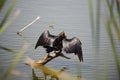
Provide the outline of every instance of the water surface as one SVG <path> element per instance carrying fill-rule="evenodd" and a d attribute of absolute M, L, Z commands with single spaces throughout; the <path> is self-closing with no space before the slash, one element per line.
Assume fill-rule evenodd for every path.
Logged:
<path fill-rule="evenodd" d="M 37 22 L 33 24 L 27 29 L 22 32 L 22 35 L 27 38 L 32 45 L 29 48 L 25 53 L 19 63 L 15 68 L 18 72 L 21 72 L 21 74 L 16 76 L 17 75 L 11 74 L 11 75 L 14 80 L 32 80 L 32 69 L 28 66 L 25 65 L 23 61 L 26 55 L 36 60 L 43 58 L 46 54 L 45 55 L 45 50 L 41 47 L 40 47 L 36 50 L 34 50 L 34 45 L 35 47 L 36 42 L 40 35 L 44 30 L 49 30 L 53 34 L 57 34 L 62 31 L 64 30 L 66 33 L 68 38 L 72 38 L 74 36 L 78 37 L 81 40 L 83 52 L 84 62 L 79 63 L 79 61 L 75 55 L 74 54 L 66 55 L 72 59 L 68 60 L 63 58 L 57 58 L 53 60 L 46 65 L 47 66 L 51 68 L 58 69 L 58 70 L 62 68 L 63 67 L 67 67 L 69 68 L 65 72 L 72 74 L 74 76 L 79 76 L 81 71 L 81 73 L 82 77 L 86 80 L 93 80 L 94 78 L 94 71 L 96 67 L 96 65 L 98 66 L 98 71 L 99 79 L 101 80 L 103 79 L 104 63 L 105 55 L 107 51 L 108 53 L 108 80 L 118 80 L 117 75 L 118 77 L 117 73 L 112 53 L 110 46 L 111 45 L 105 29 L 104 22 L 101 22 L 100 27 L 101 25 L 100 44 L 100 52 L 97 54 L 98 58 L 97 57 L 98 63 L 96 64 L 95 61 L 96 61 L 96 57 L 93 50 L 91 31 L 91 29 L 89 19 L 89 15 L 88 4 L 87 0 L 36 0 L 18 0 L 16 5 L 10 17 L 11 18 L 16 10 L 20 10 L 20 14 L 19 15 L 11 25 L 6 29 L 2 35 L 0 35 L 0 45 L 19 51 L 24 44 L 25 42 L 21 37 L 16 34 L 16 32 L 32 21 L 38 16 L 42 17 Z M 9 52 L 0 49 L 0 60 L 1 64 L 0 67 L 1 75 L 7 69 L 12 59 L 13 59 L 14 55 Z M 101 11 L 101 21 L 102 21 L 105 16 L 106 12 L 105 13 L 106 8 L 103 0 Z M 6 2 L 4 9 L 0 15 L 0 19 L 2 19 L 4 13 L 7 8 L 10 4 L 10 0 Z M 43 77 L 42 72 L 35 70 L 35 74 L 36 73 L 38 77 Z M 49 27 L 47 27 L 51 24 L 55 24 L 54 29 L 52 29 Z M 120 48 L 119 44 L 117 48 Z"/>

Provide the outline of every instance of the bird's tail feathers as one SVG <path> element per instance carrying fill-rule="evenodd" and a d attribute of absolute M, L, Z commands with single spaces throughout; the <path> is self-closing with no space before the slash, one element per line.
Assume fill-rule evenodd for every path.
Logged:
<path fill-rule="evenodd" d="M 77 49 L 77 53 L 76 53 L 81 63 L 82 61 L 83 63 L 83 57 L 82 48 L 80 47 L 78 48 Z"/>

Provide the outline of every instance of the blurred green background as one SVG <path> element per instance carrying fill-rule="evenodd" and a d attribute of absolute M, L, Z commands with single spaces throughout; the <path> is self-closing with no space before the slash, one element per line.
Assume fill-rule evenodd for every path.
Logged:
<path fill-rule="evenodd" d="M 76 77 L 79 76 L 86 80 L 94 80 L 92 79 L 99 80 L 120 80 L 120 25 L 120 1 L 118 0 L 84 0 L 86 1 L 80 0 L 57 0 L 59 1 L 53 0 L 35 0 L 37 1 L 29 0 L 0 0 L 0 60 L 1 63 L 0 68 L 1 72 L 0 74 L 1 80 L 25 80 L 23 79 L 29 80 L 34 79 L 31 69 L 23 63 L 25 56 L 29 56 L 33 58 L 38 60 L 44 56 L 45 56 L 45 54 L 41 54 L 39 53 L 44 53 L 44 49 L 39 49 L 35 51 L 34 46 L 39 36 L 44 30 L 49 29 L 52 34 L 56 34 L 63 30 L 65 31 L 69 38 L 70 37 L 76 36 L 81 39 L 83 50 L 83 55 L 84 61 L 83 63 L 79 63 L 79 62 L 75 56 L 73 58 L 73 54 L 67 55 L 72 58 L 70 59 L 72 60 L 67 60 L 60 58 L 56 59 L 46 65 L 51 68 L 53 68 L 59 70 L 60 68 L 65 66 L 69 68 L 69 69 L 64 72 L 66 72 L 71 74 Z M 18 31 L 37 17 L 38 16 L 42 17 L 41 18 L 41 19 L 29 27 L 29 28 L 22 32 L 22 37 L 16 34 L 17 30 Z M 35 73 L 36 71 L 37 76 L 39 76 L 39 80 L 43 80 L 43 77 L 40 71 L 36 70 Z M 52 29 L 48 26 L 52 24 L 55 24 L 53 29 Z M 65 79 L 60 79 L 63 80 Z"/>

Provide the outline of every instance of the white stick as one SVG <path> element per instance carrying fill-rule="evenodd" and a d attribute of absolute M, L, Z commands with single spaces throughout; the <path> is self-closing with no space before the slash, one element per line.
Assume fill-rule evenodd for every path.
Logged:
<path fill-rule="evenodd" d="M 39 19 L 40 19 L 39 15 L 37 18 L 27 25 L 21 29 L 20 30 L 18 33 L 22 32 L 23 31 L 27 28 L 34 23 Z"/>

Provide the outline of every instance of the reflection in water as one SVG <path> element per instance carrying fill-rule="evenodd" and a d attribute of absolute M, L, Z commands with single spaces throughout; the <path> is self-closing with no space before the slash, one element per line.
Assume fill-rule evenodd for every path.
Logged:
<path fill-rule="evenodd" d="M 31 67 L 41 71 L 43 73 L 44 77 L 42 78 L 41 76 L 41 78 L 37 76 L 36 75 L 33 69 L 32 72 L 33 80 L 48 80 L 47 78 L 50 77 L 50 79 L 49 80 L 55 80 L 53 79 L 58 80 L 60 79 L 58 78 L 62 78 L 64 80 L 84 80 L 84 79 L 77 77 L 73 77 L 73 75 L 63 72 L 68 68 L 66 67 L 61 68 L 63 69 L 58 70 L 52 69 L 43 65 L 39 63 L 37 62 L 39 61 L 36 61 L 28 57 L 26 57 L 25 63 Z"/>
<path fill-rule="evenodd" d="M 58 77 L 63 71 L 67 69 L 68 68 L 64 67 L 61 69 L 57 72 L 56 72 L 52 70 L 49 71 L 53 71 L 50 73 L 54 72 L 52 73 L 56 73 L 53 75 L 53 74 L 49 74 L 45 72 L 42 71 L 44 75 L 44 77 L 38 77 L 35 72 L 33 68 L 32 70 L 32 74 L 33 80 L 47 80 L 47 77 L 50 76 L 50 80 L 55 80 L 53 79 L 59 80 L 59 77 Z M 46 68 L 47 68 L 47 67 L 46 66 Z"/>
<path fill-rule="evenodd" d="M 38 76 L 35 74 L 34 69 L 32 69 L 32 74 L 33 80 L 40 80 Z"/>

